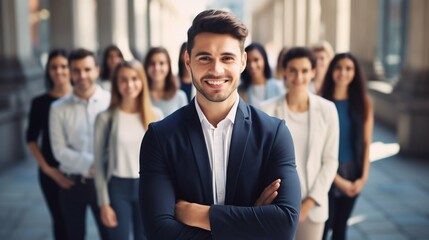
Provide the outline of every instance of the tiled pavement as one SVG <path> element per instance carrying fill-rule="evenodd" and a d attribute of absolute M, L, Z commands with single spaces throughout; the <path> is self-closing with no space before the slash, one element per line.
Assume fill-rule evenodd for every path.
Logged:
<path fill-rule="evenodd" d="M 374 142 L 378 142 L 373 145 L 372 152 L 373 159 L 382 158 L 372 162 L 369 181 L 359 199 L 352 217 L 349 222 L 350 226 L 348 234 L 349 240 L 361 240 L 366 239 L 373 240 L 429 240 L 429 234 L 429 170 L 429 159 L 423 160 L 417 160 L 396 155 L 385 157 L 386 155 L 393 154 L 397 151 L 394 133 L 377 124 L 374 133 Z M 30 159 L 21 162 L 0 172 L 0 239 L 9 240 L 21 240 L 25 239 L 40 240 L 51 240 L 50 219 L 38 184 L 35 160 Z M 87 240 L 98 239 L 94 222 L 89 210 L 88 214 L 87 225 L 88 227 Z"/>

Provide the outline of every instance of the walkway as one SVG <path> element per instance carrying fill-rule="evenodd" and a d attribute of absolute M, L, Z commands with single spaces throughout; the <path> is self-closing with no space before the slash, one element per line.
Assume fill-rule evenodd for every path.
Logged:
<path fill-rule="evenodd" d="M 352 218 L 350 219 L 349 240 L 429 240 L 429 179 L 427 175 L 429 171 L 429 161 L 420 161 L 395 155 L 373 161 L 371 167 L 370 178 L 358 202 Z M 51 240 L 50 219 L 38 184 L 35 160 L 26 160 L 0 172 L 0 239 L 15 240 L 29 239 L 36 240 Z M 395 135 L 378 124 L 374 131 L 374 142 L 380 142 L 373 144 L 372 153 L 373 158 L 377 159 L 396 152 Z M 91 214 L 88 210 L 88 239 L 98 239 Z"/>

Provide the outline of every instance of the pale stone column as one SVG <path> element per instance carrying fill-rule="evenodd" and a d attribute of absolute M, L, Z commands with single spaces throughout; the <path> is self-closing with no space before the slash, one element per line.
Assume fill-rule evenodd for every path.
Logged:
<path fill-rule="evenodd" d="M 161 29 L 162 23 L 160 17 L 162 13 L 161 10 L 161 5 L 159 1 L 157 0 L 151 0 L 149 4 L 149 32 L 150 30 L 149 45 L 152 46 L 157 46 L 161 45 Z"/>
<path fill-rule="evenodd" d="M 309 45 L 317 43 L 320 41 L 320 27 L 321 13 L 321 9 L 320 0 L 307 0 L 307 10 L 306 14 L 307 14 L 306 39 L 306 45 Z"/>
<path fill-rule="evenodd" d="M 409 5 L 408 44 L 406 66 L 401 75 L 399 82 L 393 91 L 397 97 L 399 105 L 399 117 L 397 127 L 398 141 L 400 145 L 402 153 L 414 156 L 429 158 L 429 148 L 427 143 L 429 138 L 429 130 L 428 126 L 429 120 L 429 47 L 429 31 L 426 30 L 429 23 L 429 19 L 427 14 L 429 11 L 429 2 L 422 0 L 410 0 Z"/>
<path fill-rule="evenodd" d="M 98 0 L 97 11 L 97 20 L 98 41 L 99 45 L 98 48 L 101 53 L 104 49 L 104 48 L 111 44 L 117 45 L 121 50 L 123 54 L 125 59 L 129 60 L 133 58 L 129 48 L 128 25 L 128 1 L 120 0 Z"/>
<path fill-rule="evenodd" d="M 299 0 L 283 0 L 283 10 L 284 14 L 283 23 L 283 46 L 289 47 L 298 46 L 304 46 L 308 44 L 308 20 L 313 21 L 310 17 L 309 19 L 307 8 L 309 7 L 307 1 Z"/>
<path fill-rule="evenodd" d="M 51 45 L 54 48 L 62 48 L 73 49 L 81 47 L 94 51 L 97 49 L 98 45 L 96 39 L 97 34 L 96 27 L 96 4 L 95 0 L 57 0 L 53 1 L 50 1 L 49 5 L 50 11 L 50 23 Z"/>
<path fill-rule="evenodd" d="M 283 0 L 276 0 L 273 5 L 273 14 L 271 15 L 273 18 L 274 23 L 273 26 L 273 49 L 275 49 L 278 53 L 283 46 L 284 39 L 283 41 L 284 34 L 282 30 L 283 30 L 284 15 L 283 8 Z"/>
<path fill-rule="evenodd" d="M 377 78 L 374 69 L 374 63 L 377 56 L 377 40 L 379 28 L 379 21 L 378 17 L 379 13 L 379 2 L 371 0 L 361 0 L 357 1 L 352 1 L 351 4 L 351 21 L 350 25 L 351 29 L 350 36 L 350 50 L 359 60 L 369 80 L 373 80 Z"/>
<path fill-rule="evenodd" d="M 0 81 L 0 136 L 7 136 L 7 140 L 3 141 L 0 145 L 0 168 L 10 163 L 22 160 L 26 155 L 26 149 L 24 140 L 28 107 L 32 96 L 31 89 L 38 94 L 43 88 L 42 80 L 43 78 L 43 72 L 39 63 L 35 60 L 32 50 L 29 7 L 29 2 L 26 0 L 17 0 L 13 1 L 0 1 Z M 40 88 L 30 88 L 34 86 Z"/>
<path fill-rule="evenodd" d="M 283 25 L 282 33 L 283 31 L 283 46 L 289 47 L 294 46 L 294 17 L 294 1 L 292 0 L 284 0 L 283 5 L 283 10 L 284 14 L 283 21 L 282 27 Z"/>
<path fill-rule="evenodd" d="M 140 60 L 144 57 L 144 53 L 146 53 L 149 47 L 149 15 L 148 8 L 149 0 L 128 0 L 128 11 L 129 35 L 129 39 L 130 49 L 133 54 L 136 58 Z"/>
<path fill-rule="evenodd" d="M 351 0 L 321 0 L 321 38 L 331 43 L 333 47 L 336 52 L 342 52 L 349 51 L 350 47 L 350 34 Z"/>

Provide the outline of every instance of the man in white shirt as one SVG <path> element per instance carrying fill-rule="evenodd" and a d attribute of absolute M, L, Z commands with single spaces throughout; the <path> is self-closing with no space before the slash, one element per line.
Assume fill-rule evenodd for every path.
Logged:
<path fill-rule="evenodd" d="M 144 137 L 140 150 L 140 190 L 141 212 L 148 239 L 187 239 L 258 240 L 263 239 L 278 240 L 293 239 L 298 221 L 300 205 L 300 187 L 295 165 L 295 159 L 292 138 L 283 121 L 270 117 L 239 99 L 237 89 L 241 73 L 246 65 L 246 54 L 243 47 L 248 30 L 240 20 L 228 12 L 217 10 L 208 10 L 198 14 L 188 32 L 188 43 L 185 61 L 197 92 L 193 101 L 162 120 L 151 124 Z"/>
<path fill-rule="evenodd" d="M 99 210 L 97 205 L 95 189 L 93 177 L 94 173 L 93 162 L 94 162 L 93 149 L 94 124 L 96 115 L 108 108 L 110 101 L 110 93 L 104 90 L 96 84 L 99 72 L 94 53 L 84 49 L 76 49 L 70 53 L 69 61 L 71 76 L 74 87 L 73 93 L 69 96 L 58 100 L 52 104 L 50 114 L 50 137 L 53 153 L 60 164 L 59 168 L 69 178 L 74 181 L 74 185 L 69 189 L 62 189 L 60 192 L 60 206 L 63 212 L 69 238 L 75 240 L 81 240 L 85 239 L 86 208 L 90 206 L 96 221 L 101 239 L 107 239 L 105 227 L 101 224 Z"/>

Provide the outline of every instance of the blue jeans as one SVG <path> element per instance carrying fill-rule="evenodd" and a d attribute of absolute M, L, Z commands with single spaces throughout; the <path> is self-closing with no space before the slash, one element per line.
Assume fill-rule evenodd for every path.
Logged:
<path fill-rule="evenodd" d="M 135 240 L 147 240 L 144 232 L 142 220 L 140 215 L 139 196 L 139 179 L 127 178 L 121 178 L 112 176 L 109 182 L 108 187 L 111 207 L 114 209 L 118 222 L 118 226 L 113 228 L 108 228 L 108 234 L 110 239 L 115 240 L 117 239 L 126 240 L 130 238 L 131 226 L 133 234 Z"/>

